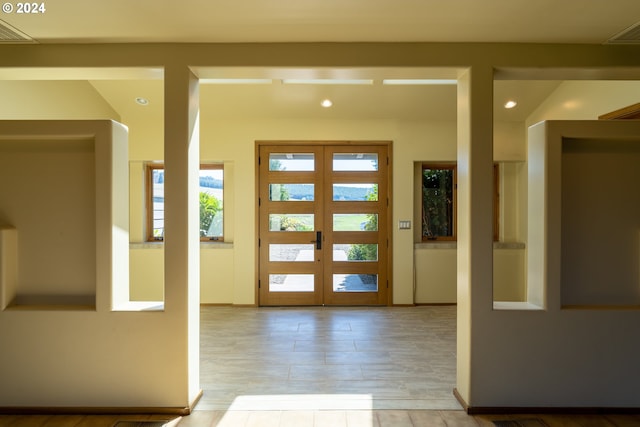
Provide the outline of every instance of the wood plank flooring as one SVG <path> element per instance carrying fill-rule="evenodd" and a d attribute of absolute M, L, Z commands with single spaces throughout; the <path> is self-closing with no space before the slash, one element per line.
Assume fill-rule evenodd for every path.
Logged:
<path fill-rule="evenodd" d="M 167 420 L 166 427 L 270 427 L 419 427 L 426 426 L 471 427 L 493 426 L 495 420 L 540 420 L 523 426 L 574 427 L 623 427 L 640 426 L 640 415 L 556 415 L 540 414 L 468 416 L 451 395 L 455 382 L 455 307 L 341 308 L 241 308 L 204 306 L 201 311 L 201 386 L 204 391 L 203 397 L 190 416 L 183 418 L 164 415 L 40 415 L 36 416 L 0 415 L 0 427 L 111 427 L 119 420 Z"/>

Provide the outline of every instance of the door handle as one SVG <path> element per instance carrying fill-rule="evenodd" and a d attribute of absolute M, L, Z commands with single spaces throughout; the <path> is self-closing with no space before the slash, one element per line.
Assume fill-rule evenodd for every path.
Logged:
<path fill-rule="evenodd" d="M 316 239 L 311 241 L 311 243 L 315 243 L 316 244 L 316 248 L 317 250 L 321 250 L 322 248 L 322 233 L 321 231 L 317 231 L 316 234 Z"/>

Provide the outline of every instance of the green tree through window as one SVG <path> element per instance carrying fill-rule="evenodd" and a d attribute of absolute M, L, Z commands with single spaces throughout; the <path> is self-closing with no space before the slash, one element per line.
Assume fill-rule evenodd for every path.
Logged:
<path fill-rule="evenodd" d="M 200 216 L 200 237 L 206 237 L 209 233 L 210 229 L 216 216 L 221 209 L 221 202 L 214 196 L 204 192 L 199 192 Z"/>
<path fill-rule="evenodd" d="M 424 165 L 422 172 L 422 232 L 423 240 L 454 240 L 456 235 L 455 218 L 455 196 L 456 174 L 455 166 L 434 166 Z"/>

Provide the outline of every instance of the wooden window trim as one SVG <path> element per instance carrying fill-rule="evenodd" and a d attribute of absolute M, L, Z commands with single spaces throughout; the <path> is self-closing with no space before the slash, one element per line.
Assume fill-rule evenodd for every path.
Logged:
<path fill-rule="evenodd" d="M 493 239 L 495 242 L 499 241 L 500 231 L 500 168 L 498 163 L 494 163 L 493 168 L 493 231 Z"/>
<path fill-rule="evenodd" d="M 640 102 L 602 115 L 597 118 L 600 120 L 633 120 L 640 119 Z"/>
<path fill-rule="evenodd" d="M 153 235 L 153 182 L 152 178 L 154 170 L 164 169 L 164 163 L 147 163 L 145 169 L 145 204 L 146 226 L 146 241 L 151 242 L 162 242 L 164 237 L 158 238 Z"/>
<path fill-rule="evenodd" d="M 154 170 L 164 170 L 164 163 L 147 163 L 145 166 L 145 193 L 146 239 L 147 242 L 162 242 L 164 237 L 155 237 L 153 234 L 153 187 L 152 176 Z M 220 163 L 204 163 L 199 166 L 200 170 L 220 170 L 224 171 L 224 165 Z M 217 243 L 224 242 L 224 235 L 214 239 L 207 237 L 200 237 L 200 242 L 211 243 Z"/>

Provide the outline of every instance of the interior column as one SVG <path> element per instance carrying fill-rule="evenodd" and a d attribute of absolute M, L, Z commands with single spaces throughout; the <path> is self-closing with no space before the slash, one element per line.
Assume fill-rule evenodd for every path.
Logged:
<path fill-rule="evenodd" d="M 165 67 L 165 96 L 164 100 L 165 120 L 164 126 L 165 200 L 165 306 L 166 314 L 175 318 L 175 341 L 170 344 L 185 349 L 184 359 L 175 363 L 184 363 L 185 406 L 192 404 L 199 394 L 199 315 L 200 281 L 199 216 L 199 84 L 197 78 L 188 67 L 179 65 Z"/>
<path fill-rule="evenodd" d="M 493 69 L 489 66 L 478 66 L 466 71 L 458 80 L 458 126 L 457 165 L 458 169 L 457 246 L 457 375 L 456 388 L 459 399 L 471 406 L 475 405 L 474 384 L 482 363 L 482 337 L 486 330 L 487 318 L 492 309 L 493 239 L 492 183 L 493 179 Z"/>

